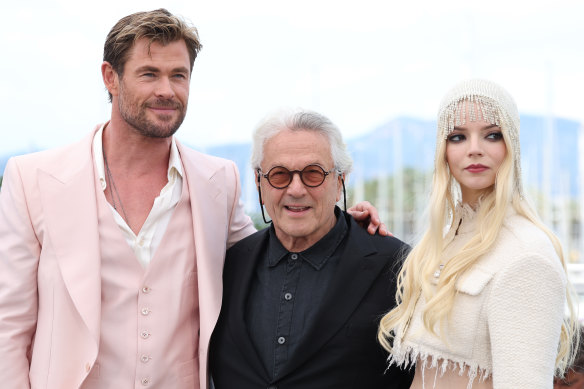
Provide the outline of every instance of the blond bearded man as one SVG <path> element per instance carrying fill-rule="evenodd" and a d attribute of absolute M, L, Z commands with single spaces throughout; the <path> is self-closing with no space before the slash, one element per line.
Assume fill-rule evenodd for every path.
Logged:
<path fill-rule="evenodd" d="M 191 73 L 200 45 L 196 29 L 163 9 L 136 13 L 122 18 L 107 35 L 101 72 L 112 103 L 111 119 L 90 132 L 81 142 L 62 148 L 14 158 L 7 163 L 0 200 L 0 380 L 2 388 L 72 389 L 129 388 L 207 388 L 208 343 L 219 313 L 222 296 L 221 275 L 226 248 L 255 231 L 239 200 L 240 189 L 237 168 L 233 162 L 201 154 L 180 144 L 173 135 L 186 115 Z"/>

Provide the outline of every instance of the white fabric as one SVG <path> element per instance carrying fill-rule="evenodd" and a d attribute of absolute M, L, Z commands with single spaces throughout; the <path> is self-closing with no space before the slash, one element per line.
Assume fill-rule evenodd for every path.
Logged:
<path fill-rule="evenodd" d="M 472 387 L 473 381 L 492 376 L 494 388 L 532 389 L 552 388 L 555 363 L 565 303 L 566 275 L 547 235 L 525 218 L 510 210 L 498 239 L 491 252 L 481 258 L 474 267 L 459 279 L 455 285 L 458 291 L 451 314 L 445 327 L 446 342 L 428 332 L 423 326 L 422 313 L 425 303 L 423 296 L 419 298 L 410 324 L 404 336 L 402 328 L 397 328 L 393 354 L 389 357 L 391 362 L 403 366 L 415 363 L 420 359 L 428 367 L 438 367 L 442 374 L 449 368 L 461 374 L 465 372 L 469 377 L 468 387 Z M 476 225 L 474 212 L 468 208 L 464 210 L 457 208 L 458 217 L 446 237 L 445 258 L 449 258 L 470 240 L 474 233 Z M 425 386 L 431 388 L 434 383 L 425 382 Z"/>
<path fill-rule="evenodd" d="M 173 211 L 181 196 L 183 171 L 180 157 L 174 137 L 172 137 L 168 170 L 168 182 L 162 189 L 159 195 L 154 201 L 152 208 L 138 235 L 133 232 L 124 219 L 108 202 L 116 222 L 123 234 L 126 241 L 132 249 L 141 265 L 146 269 L 160 243 L 169 223 Z M 99 180 L 103 191 L 107 188 L 102 150 L 102 135 L 107 122 L 96 133 L 94 137 L 92 147 Z"/>

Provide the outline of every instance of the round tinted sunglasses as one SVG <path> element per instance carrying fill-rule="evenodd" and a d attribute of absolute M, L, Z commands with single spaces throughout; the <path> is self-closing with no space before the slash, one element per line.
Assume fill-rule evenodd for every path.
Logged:
<path fill-rule="evenodd" d="M 301 170 L 293 170 L 293 171 L 281 166 L 272 167 L 267 173 L 264 173 L 258 168 L 258 174 L 266 179 L 271 186 L 277 189 L 283 189 L 289 186 L 293 179 L 294 174 L 299 174 L 301 181 L 305 186 L 313 188 L 322 185 L 327 176 L 334 171 L 334 168 L 326 172 L 321 166 L 312 164 L 307 166 Z"/>

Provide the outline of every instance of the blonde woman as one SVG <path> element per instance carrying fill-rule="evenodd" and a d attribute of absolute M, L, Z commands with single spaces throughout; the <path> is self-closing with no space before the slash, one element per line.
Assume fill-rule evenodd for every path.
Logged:
<path fill-rule="evenodd" d="M 455 389 L 459 388 L 552 389 L 554 374 L 561 375 L 572 358 L 576 324 L 562 251 L 558 239 L 540 220 L 524 198 L 521 181 L 518 111 L 512 97 L 498 85 L 484 80 L 470 80 L 453 87 L 440 104 L 434 177 L 429 210 L 430 224 L 422 238 L 407 257 L 398 279 L 397 306 L 382 318 L 378 339 L 390 353 L 390 364 L 415 367 L 415 377 L 410 388 Z M 566 302 L 570 308 L 572 318 L 564 319 Z"/>

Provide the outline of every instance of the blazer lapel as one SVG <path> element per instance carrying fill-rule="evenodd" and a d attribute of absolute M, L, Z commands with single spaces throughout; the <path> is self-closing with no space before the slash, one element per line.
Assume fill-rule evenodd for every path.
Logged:
<path fill-rule="evenodd" d="M 232 255 L 227 269 L 230 274 L 226 274 L 225 290 L 230 294 L 225 296 L 225 301 L 229 301 L 229 304 L 224 307 L 225 320 L 228 331 L 234 342 L 239 348 L 242 354 L 248 358 L 253 370 L 259 374 L 263 373 L 263 375 L 268 381 L 270 376 L 260 358 L 255 347 L 252 342 L 246 325 L 245 316 L 247 301 L 258 260 L 265 247 L 268 234 L 268 228 L 257 233 L 257 234 L 251 242 Z"/>
<path fill-rule="evenodd" d="M 95 183 L 91 145 L 94 131 L 84 141 L 71 147 L 63 153 L 64 157 L 59 162 L 59 167 L 51 166 L 49 171 L 39 167 L 38 178 L 42 204 L 46 218 L 47 232 L 58 262 L 64 282 L 76 308 L 89 330 L 95 342 L 95 353 L 99 344 L 100 330 L 101 291 L 100 254 Z"/>
<path fill-rule="evenodd" d="M 199 317 L 199 360 L 201 373 L 199 378 L 201 388 L 207 388 L 207 361 L 209 341 L 220 312 L 223 289 L 221 283 L 226 248 L 228 215 L 226 205 L 227 199 L 225 191 L 229 188 L 226 184 L 225 168 L 208 165 L 207 159 L 201 157 L 198 152 L 185 148 L 177 140 L 177 145 L 184 169 L 185 181 L 188 186 L 193 223 L 198 283 Z"/>
<path fill-rule="evenodd" d="M 367 232 L 353 222 L 351 217 L 347 219 L 350 226 L 348 241 L 331 284 L 323 299 L 320 310 L 316 315 L 315 320 L 306 331 L 307 336 L 303 338 L 281 373 L 280 378 L 293 371 L 312 356 L 316 352 L 344 326 L 386 264 L 386 260 L 376 257 L 376 250 Z"/>

